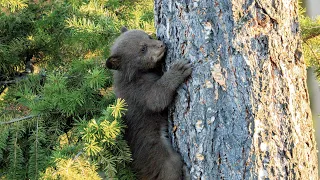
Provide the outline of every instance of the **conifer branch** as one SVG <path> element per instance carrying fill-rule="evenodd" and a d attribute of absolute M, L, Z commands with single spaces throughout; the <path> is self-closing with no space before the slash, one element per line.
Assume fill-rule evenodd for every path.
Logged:
<path fill-rule="evenodd" d="M 16 76 L 16 78 L 15 76 L 13 80 L 1 81 L 0 80 L 0 85 L 14 84 L 21 81 L 22 80 L 28 77 L 27 76 L 28 73 L 24 72 L 19 75 Z"/>
<path fill-rule="evenodd" d="M 0 85 L 12 84 L 16 83 L 16 80 L 9 80 L 7 81 L 2 81 L 1 80 Z"/>
<path fill-rule="evenodd" d="M 316 52 L 314 52 L 313 48 L 311 46 L 308 42 L 305 41 L 305 42 L 310 49 L 310 51 L 311 51 L 313 55 L 316 60 L 320 60 L 319 59 L 317 56 Z"/>
<path fill-rule="evenodd" d="M 320 36 L 320 32 L 316 32 L 318 33 L 314 33 L 308 36 L 303 38 L 304 43 L 305 42 L 309 40 L 310 39 L 314 38 L 318 36 Z"/>
<path fill-rule="evenodd" d="M 83 154 L 83 151 L 78 152 L 77 155 L 72 159 L 75 160 L 82 154 Z"/>
<path fill-rule="evenodd" d="M 29 115 L 24 117 L 18 118 L 16 118 L 9 121 L 4 122 L 0 122 L 0 125 L 9 124 L 24 120 L 29 119 L 40 115 Z"/>

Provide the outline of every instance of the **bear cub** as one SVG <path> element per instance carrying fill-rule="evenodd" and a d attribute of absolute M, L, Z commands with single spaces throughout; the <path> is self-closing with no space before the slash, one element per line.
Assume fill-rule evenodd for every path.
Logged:
<path fill-rule="evenodd" d="M 192 73 L 191 64 L 186 61 L 180 61 L 174 64 L 169 71 L 163 73 L 161 69 L 162 60 L 165 54 L 166 48 L 164 43 L 158 40 L 153 39 L 142 30 L 128 30 L 122 27 L 121 34 L 114 43 L 111 49 L 111 54 L 106 62 L 106 66 L 110 69 L 114 70 L 114 90 L 117 97 L 125 100 L 128 105 L 126 114 L 124 118 L 127 128 L 125 133 L 125 137 L 129 144 L 132 153 L 133 161 L 132 165 L 137 174 L 139 179 L 146 180 L 182 180 L 182 168 L 183 164 L 179 154 L 173 150 L 169 142 L 167 128 L 168 124 L 167 117 L 167 108 L 173 99 L 177 88 Z"/>

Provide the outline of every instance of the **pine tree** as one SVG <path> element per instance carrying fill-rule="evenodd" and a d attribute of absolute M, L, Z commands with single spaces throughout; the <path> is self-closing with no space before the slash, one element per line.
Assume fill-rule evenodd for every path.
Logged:
<path fill-rule="evenodd" d="M 10 1 L 0 0 L 0 101 L 0 173 L 0 179 L 80 179 L 98 179 L 102 177 L 125 179 L 134 179 L 134 174 L 128 166 L 131 160 L 129 148 L 123 138 L 123 131 L 125 127 L 120 118 L 125 111 L 125 102 L 115 99 L 112 89 L 112 77 L 111 72 L 105 69 L 104 64 L 109 52 L 109 45 L 120 32 L 122 26 L 133 28 L 143 29 L 149 32 L 154 32 L 153 23 L 153 9 L 151 1 L 88 0 L 44 1 L 22 0 L 14 0 Z"/>
<path fill-rule="evenodd" d="M 51 1 L 15 0 L 0 0 L 0 132 L 0 179 L 98 179 L 102 177 L 124 179 L 134 179 L 134 174 L 128 166 L 130 162 L 130 153 L 127 145 L 123 138 L 124 124 L 121 120 L 121 116 L 125 111 L 125 103 L 120 100 L 115 100 L 111 84 L 112 80 L 111 73 L 104 68 L 104 59 L 108 56 L 109 46 L 115 37 L 119 34 L 121 26 L 126 26 L 131 29 L 143 29 L 149 33 L 154 33 L 153 14 L 153 4 L 151 0 L 144 1 L 96 0 L 55 0 Z M 316 66 L 320 75 L 318 40 L 319 28 L 319 19 L 314 20 L 305 17 L 301 14 L 302 31 L 304 42 L 304 50 L 307 55 L 308 64 Z"/>

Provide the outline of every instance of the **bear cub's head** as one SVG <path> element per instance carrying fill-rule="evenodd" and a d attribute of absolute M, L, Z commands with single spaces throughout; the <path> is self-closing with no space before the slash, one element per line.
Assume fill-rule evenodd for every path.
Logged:
<path fill-rule="evenodd" d="M 165 53 L 165 46 L 163 42 L 158 40 L 152 39 L 148 34 L 141 30 L 127 30 L 124 26 L 121 30 L 121 34 L 115 41 L 111 49 L 111 55 L 106 62 L 106 66 L 111 69 L 122 71 L 139 71 L 148 70 L 156 67 L 158 63 L 163 57 Z"/>

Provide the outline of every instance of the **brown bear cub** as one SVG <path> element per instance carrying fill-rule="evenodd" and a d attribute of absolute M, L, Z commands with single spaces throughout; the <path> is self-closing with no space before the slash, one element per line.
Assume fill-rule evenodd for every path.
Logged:
<path fill-rule="evenodd" d="M 137 172 L 139 179 L 148 180 L 182 180 L 182 161 L 179 154 L 174 151 L 169 142 L 167 128 L 168 124 L 167 119 L 167 108 L 173 99 L 177 88 L 191 73 L 191 64 L 186 61 L 181 61 L 174 64 L 169 71 L 162 73 L 161 69 L 161 65 L 165 52 L 165 46 L 163 42 L 153 39 L 143 31 L 139 30 L 129 30 L 122 28 L 122 33 L 116 40 L 111 49 L 111 55 L 106 62 L 106 66 L 110 69 L 116 70 L 114 73 L 114 89 L 117 97 L 125 100 L 128 105 L 128 110 L 124 118 L 127 126 L 125 137 L 128 142 L 132 152 L 133 160 L 133 167 Z"/>

